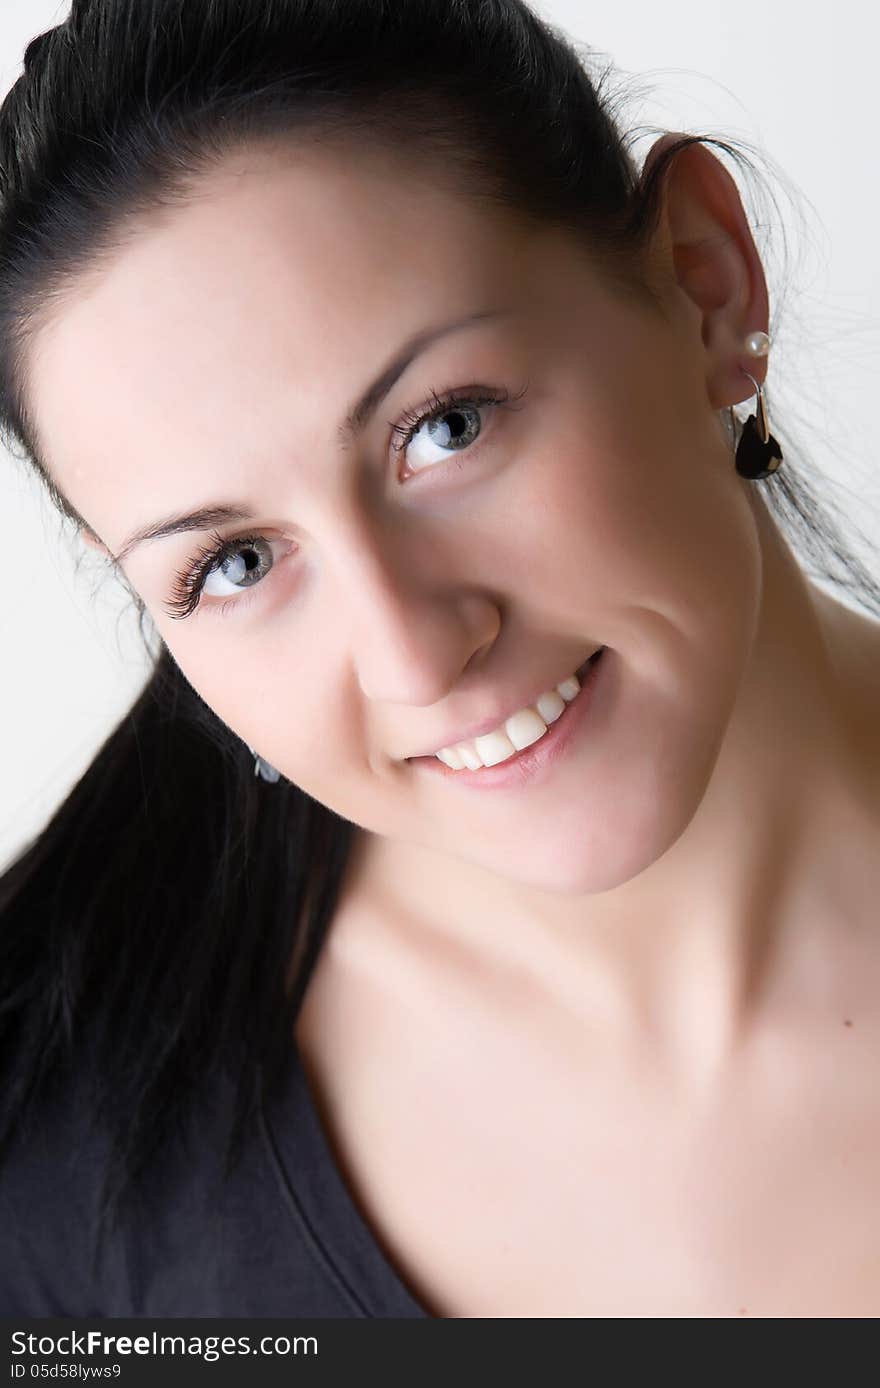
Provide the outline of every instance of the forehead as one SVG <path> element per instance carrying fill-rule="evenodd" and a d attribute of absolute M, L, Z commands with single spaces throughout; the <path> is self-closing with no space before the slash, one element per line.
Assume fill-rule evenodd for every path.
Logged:
<path fill-rule="evenodd" d="M 553 263 L 537 254 L 536 235 L 445 190 L 388 157 L 334 158 L 325 151 L 285 152 L 273 149 L 241 154 L 203 180 L 189 205 L 166 210 L 127 242 L 104 275 L 70 300 L 38 334 L 29 366 L 29 401 L 46 459 L 61 489 L 111 547 L 125 530 L 155 515 L 157 498 L 196 503 L 217 493 L 219 459 L 225 491 L 246 493 L 230 469 L 235 459 L 244 477 L 257 439 L 261 455 L 276 446 L 287 462 L 326 450 L 348 400 L 406 336 L 429 325 L 495 305 L 541 300 L 540 267 Z M 186 467 L 186 485 L 164 486 L 169 469 Z"/>

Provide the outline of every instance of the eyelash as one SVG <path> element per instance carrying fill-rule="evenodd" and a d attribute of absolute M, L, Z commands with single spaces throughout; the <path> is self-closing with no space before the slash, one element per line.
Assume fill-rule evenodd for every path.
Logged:
<path fill-rule="evenodd" d="M 238 549 L 266 539 L 264 535 L 253 534 L 225 538 L 215 531 L 210 533 L 209 543 L 199 548 L 173 580 L 171 601 L 164 608 L 173 619 L 184 619 L 201 606 L 202 589 L 211 571 L 219 566 Z M 473 385 L 439 394 L 431 390 L 432 407 L 414 411 L 405 411 L 399 424 L 390 424 L 393 433 L 401 437 L 401 442 L 391 445 L 395 452 L 404 452 L 414 436 L 424 423 L 442 416 L 460 403 L 478 407 L 501 406 L 516 408 L 510 401 L 520 399 L 526 394 L 527 386 L 511 397 L 505 388 L 497 391 L 490 387 Z M 204 609 L 223 615 L 231 608 L 241 608 L 249 605 L 249 598 L 234 597 Z"/>

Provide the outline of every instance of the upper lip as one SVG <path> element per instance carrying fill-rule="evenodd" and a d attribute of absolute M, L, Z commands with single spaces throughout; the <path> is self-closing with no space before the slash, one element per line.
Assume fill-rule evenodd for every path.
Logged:
<path fill-rule="evenodd" d="M 577 670 L 602 647 L 596 646 L 577 666 L 573 666 L 559 676 L 557 680 L 543 683 L 536 688 L 533 684 L 530 690 L 522 697 L 509 702 L 504 710 L 492 713 L 463 731 L 459 729 L 445 737 L 432 743 L 431 747 L 422 752 L 408 754 L 407 760 L 422 756 L 431 756 L 441 749 L 479 737 L 500 727 L 515 713 L 524 708 L 534 704 L 541 694 L 555 687 Z"/>

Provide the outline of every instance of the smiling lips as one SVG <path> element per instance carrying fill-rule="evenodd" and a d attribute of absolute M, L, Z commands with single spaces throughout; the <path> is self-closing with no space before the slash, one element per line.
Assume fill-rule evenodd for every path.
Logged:
<path fill-rule="evenodd" d="M 539 695 L 533 704 L 517 710 L 499 724 L 469 738 L 450 743 L 433 753 L 425 754 L 428 759 L 437 757 L 453 770 L 476 770 L 498 764 L 541 738 L 549 726 L 560 717 L 567 704 L 575 698 L 580 689 L 580 682 L 592 661 L 605 648 L 601 647 L 587 658 L 575 673 Z M 426 757 L 413 757 L 406 760 L 422 760 Z"/>

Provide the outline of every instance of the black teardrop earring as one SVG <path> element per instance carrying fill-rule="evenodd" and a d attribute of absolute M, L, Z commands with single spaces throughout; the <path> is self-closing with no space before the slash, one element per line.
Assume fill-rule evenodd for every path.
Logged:
<path fill-rule="evenodd" d="M 783 455 L 779 443 L 770 433 L 763 394 L 763 387 L 751 374 L 741 367 L 755 387 L 757 395 L 756 413 L 748 417 L 743 425 L 742 432 L 735 454 L 737 473 L 750 480 L 759 480 L 773 474 L 783 462 Z M 765 332 L 754 332 L 747 335 L 744 348 L 753 356 L 767 356 L 769 349 L 769 338 Z M 730 407 L 731 423 L 736 422 Z"/>

